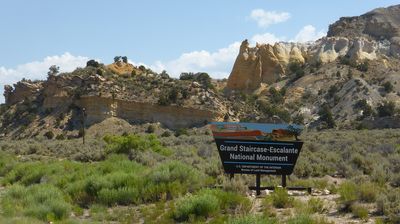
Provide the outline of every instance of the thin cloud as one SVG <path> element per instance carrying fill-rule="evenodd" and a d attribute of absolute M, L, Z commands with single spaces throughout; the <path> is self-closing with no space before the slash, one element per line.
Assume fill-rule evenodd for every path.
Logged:
<path fill-rule="evenodd" d="M 310 25 L 306 25 L 297 33 L 293 41 L 294 42 L 300 42 L 302 43 L 310 41 L 314 41 L 326 35 L 326 32 L 322 30 L 321 30 L 317 32 L 316 28 L 314 26 Z"/>
<path fill-rule="evenodd" d="M 257 34 L 252 37 L 251 40 L 253 43 L 272 44 L 277 43 L 275 42 L 285 41 L 286 38 L 284 37 L 278 37 L 275 35 L 271 33 L 266 33 L 262 34 Z"/>
<path fill-rule="evenodd" d="M 283 22 L 287 20 L 291 17 L 290 13 L 286 12 L 268 11 L 266 11 L 262 9 L 255 9 L 251 11 L 250 16 L 251 19 L 257 22 L 258 26 L 261 27 L 265 28 L 273 24 L 275 24 Z"/>
<path fill-rule="evenodd" d="M 182 54 L 179 58 L 166 62 L 158 61 L 151 65 L 151 69 L 157 72 L 161 72 L 162 70 L 166 70 L 171 76 L 175 77 L 179 77 L 180 73 L 185 72 L 206 72 L 210 74 L 215 78 L 225 78 L 229 74 L 228 72 L 232 67 L 233 62 L 239 52 L 240 42 L 235 42 L 226 47 L 227 48 L 222 48 L 214 52 L 209 52 L 204 50 L 200 51 L 195 51 Z"/>

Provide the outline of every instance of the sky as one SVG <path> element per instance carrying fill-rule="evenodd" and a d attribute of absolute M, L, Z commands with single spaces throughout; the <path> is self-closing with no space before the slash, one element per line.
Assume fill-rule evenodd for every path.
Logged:
<path fill-rule="evenodd" d="M 173 77 L 179 77 L 180 72 L 208 72 L 213 78 L 228 78 L 242 40 L 248 39 L 253 46 L 256 42 L 271 43 L 282 41 L 306 42 L 315 40 L 325 35 L 329 25 L 344 16 L 357 16 L 376 8 L 399 4 L 400 0 L 338 0 L 332 1 L 310 0 L 299 1 L 279 0 L 217 0 L 167 0 L 126 1 L 110 0 L 41 0 L 37 1 L 23 0 L 0 0 L 0 93 L 5 84 L 12 84 L 23 78 L 34 80 L 46 78 L 48 69 L 53 64 L 57 64 L 62 72 L 69 72 L 78 67 L 84 67 L 87 60 L 94 59 L 109 65 L 117 55 L 127 56 L 130 62 L 136 65 L 143 64 L 158 72 L 165 70 Z M 0 103 L 4 102 L 4 98 L 0 95 Z"/>

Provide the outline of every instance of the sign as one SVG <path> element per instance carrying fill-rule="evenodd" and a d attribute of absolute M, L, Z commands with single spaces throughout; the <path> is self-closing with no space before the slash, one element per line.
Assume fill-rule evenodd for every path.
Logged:
<path fill-rule="evenodd" d="M 302 128 L 296 125 L 278 124 L 235 123 L 227 122 L 212 122 L 211 128 L 225 172 L 231 174 L 237 173 L 246 174 L 261 174 L 284 175 L 289 175 L 292 173 L 303 144 L 297 137 L 301 132 Z"/>

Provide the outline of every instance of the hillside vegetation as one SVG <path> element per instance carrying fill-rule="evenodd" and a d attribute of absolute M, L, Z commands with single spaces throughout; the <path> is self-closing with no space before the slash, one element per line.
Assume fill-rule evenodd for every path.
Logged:
<path fill-rule="evenodd" d="M 254 183 L 254 177 L 250 175 L 237 175 L 231 181 L 223 172 L 215 144 L 207 128 L 183 130 L 172 132 L 153 125 L 128 126 L 102 134 L 100 130 L 89 129 L 86 146 L 78 139 L 63 140 L 49 139 L 43 137 L 27 140 L 9 140 L 0 142 L 1 155 L 0 160 L 2 222 L 31 223 L 44 221 L 81 222 L 94 223 L 106 220 L 127 223 L 173 223 L 177 222 L 242 223 L 299 223 L 329 223 L 344 220 L 379 220 L 383 222 L 396 223 L 400 217 L 400 201 L 398 189 L 400 185 L 400 131 L 393 130 L 304 132 L 301 136 L 305 143 L 294 172 L 289 181 L 289 185 L 313 186 L 314 193 L 325 192 L 325 196 L 292 196 L 280 190 L 267 196 L 260 205 L 246 188 Z M 280 177 L 266 176 L 262 178 L 262 185 L 279 185 Z M 323 197 L 334 197 L 334 204 L 328 200 Z"/>

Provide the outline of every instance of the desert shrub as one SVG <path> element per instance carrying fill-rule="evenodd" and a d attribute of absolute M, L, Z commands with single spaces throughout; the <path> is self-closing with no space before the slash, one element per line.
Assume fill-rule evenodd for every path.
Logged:
<path fill-rule="evenodd" d="M 340 205 L 343 207 L 340 208 L 344 211 L 349 211 L 350 208 L 352 204 L 356 201 L 358 197 L 357 194 L 357 190 L 358 186 L 354 183 L 349 181 L 345 181 L 339 186 L 338 190 L 339 196 L 340 194 L 339 201 Z"/>
<path fill-rule="evenodd" d="M 154 133 L 156 129 L 157 128 L 153 125 L 149 125 L 146 130 L 146 133 Z"/>
<path fill-rule="evenodd" d="M 10 172 L 10 170 L 12 170 L 16 163 L 15 158 L 16 157 L 12 156 L 9 154 L 0 150 L 0 176 L 6 175 L 5 174 Z"/>
<path fill-rule="evenodd" d="M 373 162 L 372 160 L 367 158 L 363 156 L 358 153 L 357 153 L 352 156 L 351 161 L 357 168 L 358 169 L 363 171 L 363 173 L 368 175 L 372 173 L 373 169 Z"/>
<path fill-rule="evenodd" d="M 246 215 L 240 217 L 230 218 L 227 223 L 230 224 L 273 224 L 278 223 L 278 220 L 274 218 L 270 218 L 261 216 L 253 215 Z"/>
<path fill-rule="evenodd" d="M 269 196 L 265 198 L 265 203 L 270 203 L 276 208 L 285 208 L 292 207 L 293 205 L 293 201 L 294 201 L 293 197 L 289 196 L 288 192 L 283 188 L 275 188 L 274 192 Z"/>
<path fill-rule="evenodd" d="M 326 93 L 326 98 L 329 99 L 333 98 L 339 90 L 337 86 L 336 85 L 332 85 L 328 90 L 327 95 Z"/>
<path fill-rule="evenodd" d="M 378 116 L 381 117 L 391 116 L 395 115 L 396 112 L 395 103 L 391 101 L 386 101 L 382 103 L 377 107 Z"/>
<path fill-rule="evenodd" d="M 195 78 L 195 77 L 194 73 L 188 72 L 190 73 L 184 72 L 182 74 L 181 72 L 179 79 L 182 80 L 194 80 Z"/>
<path fill-rule="evenodd" d="M 400 187 L 400 173 L 395 173 L 393 174 L 392 174 L 390 179 L 390 183 L 392 187 Z"/>
<path fill-rule="evenodd" d="M 276 105 L 265 102 L 261 100 L 257 100 L 257 104 L 259 108 L 261 111 L 262 112 L 270 117 L 277 116 L 281 119 L 286 122 L 290 122 L 291 118 L 289 111 L 288 111 L 280 106 L 282 105 Z"/>
<path fill-rule="evenodd" d="M 174 211 L 173 214 L 174 219 L 178 221 L 186 221 L 190 219 L 188 218 L 208 217 L 212 214 L 218 212 L 219 206 L 218 199 L 214 195 L 210 194 L 202 194 L 198 195 L 190 195 L 183 198 L 178 202 Z"/>
<path fill-rule="evenodd" d="M 336 125 L 331 110 L 327 104 L 326 104 L 324 105 L 323 105 L 318 113 L 320 117 L 320 120 L 326 123 L 326 128 L 334 128 Z"/>
<path fill-rule="evenodd" d="M 204 176 L 200 172 L 189 166 L 177 161 L 173 161 L 159 165 L 154 169 L 146 176 L 145 183 L 141 196 L 144 201 L 156 201 L 162 199 L 169 199 L 174 198 L 187 192 L 192 192 L 197 189 L 204 184 Z"/>
<path fill-rule="evenodd" d="M 100 67 L 100 63 L 95 60 L 92 59 L 92 60 L 87 61 L 86 66 L 89 66 L 97 68 Z"/>
<path fill-rule="evenodd" d="M 48 139 L 53 139 L 54 137 L 54 133 L 52 131 L 48 131 L 43 135 Z"/>
<path fill-rule="evenodd" d="M 56 136 L 56 140 L 65 140 L 65 135 L 63 134 L 59 134 Z"/>
<path fill-rule="evenodd" d="M 380 165 L 379 164 L 375 165 L 375 166 L 370 178 L 373 182 L 381 186 L 384 186 L 390 179 L 390 173 L 388 167 L 383 166 L 385 165 Z"/>
<path fill-rule="evenodd" d="M 312 198 L 308 200 L 307 205 L 307 210 L 311 213 L 322 213 L 326 211 L 326 206 L 325 208 L 324 201 L 322 199 L 316 198 Z"/>
<path fill-rule="evenodd" d="M 390 189 L 386 192 L 385 192 L 378 196 L 377 203 L 377 211 L 378 213 L 386 215 L 388 218 L 389 223 L 400 223 L 400 189 L 396 188 L 394 189 Z"/>
<path fill-rule="evenodd" d="M 1 203 L 5 214 L 9 216 L 24 215 L 37 218 L 44 221 L 50 221 L 59 220 L 63 219 L 68 216 L 71 209 L 71 206 L 64 200 L 64 196 L 62 192 L 57 188 L 53 186 L 40 184 L 41 185 L 34 185 L 29 187 L 25 187 L 18 185 L 14 185 L 7 190 Z"/>
<path fill-rule="evenodd" d="M 288 66 L 289 66 L 289 69 L 294 75 L 292 79 L 289 81 L 293 82 L 304 76 L 305 72 L 304 71 L 303 65 L 299 62 L 297 61 L 293 61 L 295 62 L 291 62 Z"/>
<path fill-rule="evenodd" d="M 242 212 L 247 212 L 251 209 L 251 204 L 249 199 L 237 193 L 230 191 L 223 191 L 219 189 L 214 189 L 216 190 L 204 190 L 199 193 L 202 194 L 210 194 L 214 196 L 218 199 L 219 207 L 224 210 L 233 210 L 237 211 L 239 207 Z"/>
<path fill-rule="evenodd" d="M 161 137 L 170 137 L 171 136 L 171 132 L 169 131 L 164 131 L 161 135 Z"/>
<path fill-rule="evenodd" d="M 289 224 L 313 224 L 315 223 L 313 219 L 312 219 L 310 215 L 306 214 L 300 214 L 298 215 L 288 219 L 286 223 Z"/>
<path fill-rule="evenodd" d="M 121 187 L 116 189 L 114 188 L 108 189 L 110 188 L 105 188 L 101 189 L 98 193 L 98 199 L 100 203 L 104 204 L 109 206 L 114 204 L 127 205 L 134 203 L 137 203 L 139 197 L 139 193 L 138 190 L 132 187 Z"/>
<path fill-rule="evenodd" d="M 281 88 L 281 90 L 279 91 L 274 88 L 275 87 L 270 87 L 269 91 L 270 95 L 270 101 L 275 104 L 280 104 L 284 102 L 284 96 L 286 92 L 286 90 L 285 88 Z"/>
<path fill-rule="evenodd" d="M 356 102 L 354 106 L 355 109 L 359 109 L 362 110 L 362 117 L 361 115 L 360 119 L 365 119 L 363 118 L 369 117 L 375 114 L 372 108 L 367 102 L 365 99 L 364 99 Z"/>
<path fill-rule="evenodd" d="M 174 135 L 177 137 L 181 136 L 182 135 L 189 135 L 188 130 L 185 128 L 178 128 L 180 129 L 176 130 Z"/>
<path fill-rule="evenodd" d="M 389 93 L 393 91 L 394 87 L 390 81 L 385 82 L 383 85 L 383 89 L 384 87 L 385 92 Z"/>
<path fill-rule="evenodd" d="M 368 219 L 368 209 L 365 207 L 357 203 L 354 203 L 356 204 L 351 205 L 351 211 L 353 215 L 357 218 L 359 218 L 364 220 Z"/>
<path fill-rule="evenodd" d="M 138 151 L 142 151 L 151 150 L 158 153 L 165 155 L 170 155 L 171 151 L 167 148 L 163 147 L 155 135 L 151 134 L 151 135 L 142 136 L 138 135 L 116 136 L 107 135 L 102 139 L 107 143 L 107 147 L 106 151 L 109 153 L 135 154 Z"/>
<path fill-rule="evenodd" d="M 46 173 L 46 166 L 42 164 L 39 162 L 29 162 L 25 163 L 19 163 L 9 172 L 7 174 L 2 181 L 3 183 L 7 184 L 20 183 L 26 186 L 37 183 L 40 183 L 41 179 Z"/>
<path fill-rule="evenodd" d="M 363 202 L 366 202 L 371 203 L 376 201 L 377 195 L 379 191 L 377 186 L 374 184 L 370 182 L 366 182 L 359 185 L 358 192 L 358 199 Z"/>

